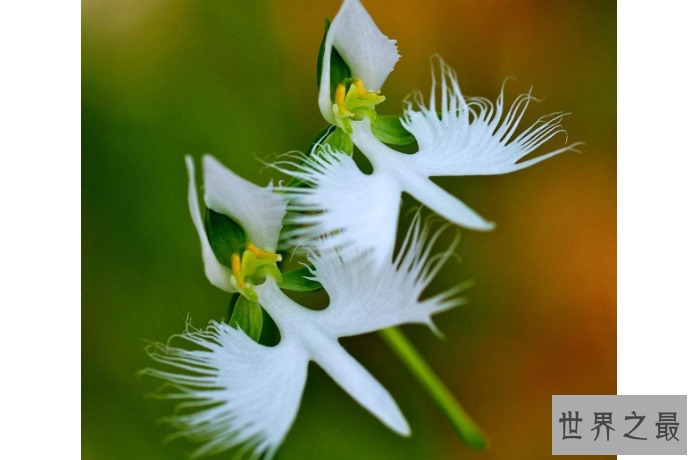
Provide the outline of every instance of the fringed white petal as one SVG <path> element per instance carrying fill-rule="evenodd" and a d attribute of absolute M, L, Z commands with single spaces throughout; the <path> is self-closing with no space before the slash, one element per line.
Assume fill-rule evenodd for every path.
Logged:
<path fill-rule="evenodd" d="M 330 59 L 333 46 L 338 51 L 351 70 L 352 77 L 361 79 L 365 87 L 371 91 L 379 90 L 394 67 L 399 58 L 395 40 L 388 39 L 378 28 L 359 0 L 345 0 L 331 25 L 325 41 L 325 50 L 320 87 L 319 103 L 321 111 L 329 123 L 333 123 L 332 102 L 330 98 Z"/>
<path fill-rule="evenodd" d="M 185 437 L 193 441 L 206 443 L 193 453 L 193 457 L 216 453 L 242 444 L 241 453 L 252 452 L 252 458 L 272 458 L 295 419 L 306 379 L 308 361 L 314 361 L 359 403 L 392 430 L 404 436 L 411 434 L 409 426 L 395 401 L 386 389 L 332 337 L 321 328 L 318 319 L 325 313 L 304 308 L 286 296 L 273 279 L 268 278 L 264 284 L 256 286 L 259 301 L 275 321 L 281 333 L 281 342 L 275 347 L 265 347 L 254 342 L 243 332 L 225 324 L 212 321 L 206 331 L 187 331 L 171 340 L 185 340 L 191 346 L 183 348 L 160 344 L 151 345 L 149 355 L 160 363 L 171 366 L 171 370 L 146 369 L 142 373 L 166 380 L 173 391 L 156 395 L 161 399 L 184 400 L 168 420 L 180 431 L 171 437 Z"/>
<path fill-rule="evenodd" d="M 323 252 L 333 251 L 338 248 L 342 257 L 347 261 L 364 251 L 372 251 L 374 260 L 378 262 L 391 262 L 401 200 L 401 189 L 396 180 L 385 173 L 364 174 L 349 155 L 324 148 L 307 158 L 300 155 L 273 163 L 272 167 L 304 181 L 309 187 L 277 187 L 289 200 L 288 210 L 292 212 L 285 222 L 298 227 L 285 232 L 286 246 L 309 245 L 317 238 L 326 237 L 320 247 Z"/>
<path fill-rule="evenodd" d="M 209 243 L 200 210 L 195 177 L 195 169 L 193 160 L 190 156 L 186 156 L 185 160 L 189 178 L 188 193 L 188 203 L 192 219 L 199 236 L 202 249 L 202 254 L 206 276 L 213 285 L 227 292 L 236 292 L 230 282 L 231 270 L 219 263 L 216 258 Z"/>
<path fill-rule="evenodd" d="M 267 187 L 260 187 L 246 180 L 235 174 L 210 155 L 205 155 L 203 159 L 204 181 L 205 192 L 204 199 L 208 208 L 231 217 L 243 227 L 249 240 L 260 248 L 274 251 L 277 246 L 283 218 L 286 212 L 286 203 L 279 194 L 274 193 L 272 184 Z"/>
<path fill-rule="evenodd" d="M 409 101 L 401 124 L 414 135 L 419 145 L 419 152 L 413 156 L 418 171 L 428 176 L 491 175 L 508 173 L 528 167 L 563 152 L 574 150 L 575 143 L 525 162 L 518 162 L 557 135 L 566 133 L 561 124 L 563 118 L 567 113 L 559 112 L 541 117 L 527 129 L 515 136 L 517 128 L 531 100 L 536 100 L 530 93 L 519 96 L 505 112 L 504 103 L 504 86 L 495 104 L 484 98 L 477 97 L 465 98 L 461 93 L 455 72 L 438 57 L 433 59 L 433 81 L 430 99 L 426 106 L 420 93 L 414 96 L 415 104 Z M 440 82 L 435 79 L 435 61 L 439 64 Z"/>
<path fill-rule="evenodd" d="M 188 332 L 173 338 L 188 342 L 188 348 L 177 348 L 162 344 L 153 345 L 148 352 L 155 360 L 171 367 L 170 371 L 147 369 L 144 373 L 166 380 L 173 391 L 156 396 L 163 399 L 184 400 L 168 420 L 179 432 L 174 437 L 181 436 L 204 444 L 193 453 L 193 458 L 220 452 L 241 444 L 246 452 L 251 451 L 254 458 L 272 458 L 296 417 L 306 380 L 308 357 L 302 346 L 296 341 L 284 339 L 275 347 L 265 347 L 254 342 L 243 331 L 235 329 L 226 324 L 212 321 L 206 330 Z"/>
<path fill-rule="evenodd" d="M 459 233 L 450 247 L 443 253 L 431 256 L 434 244 L 449 223 L 431 234 L 431 222 L 422 223 L 420 214 L 416 214 L 395 260 L 382 266 L 375 265 L 367 253 L 346 264 L 339 256 L 323 256 L 319 253 L 310 255 L 309 260 L 314 266 L 314 279 L 322 283 L 330 297 L 330 303 L 327 309 L 319 312 L 318 324 L 325 332 L 334 337 L 357 335 L 407 323 L 419 323 L 428 325 L 436 331 L 430 316 L 462 304 L 464 299 L 456 296 L 465 286 L 461 285 L 421 301 L 422 293 L 452 254 L 459 240 Z"/>

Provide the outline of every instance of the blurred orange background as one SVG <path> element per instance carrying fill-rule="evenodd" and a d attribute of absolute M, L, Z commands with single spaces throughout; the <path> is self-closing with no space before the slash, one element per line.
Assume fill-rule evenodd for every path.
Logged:
<path fill-rule="evenodd" d="M 471 452 L 456 437 L 437 407 L 375 334 L 343 340 L 345 347 L 391 391 L 412 426 L 413 436 L 406 440 L 387 430 L 312 364 L 299 415 L 277 457 L 281 459 L 378 459 L 533 459 L 550 457 L 550 407 L 552 394 L 616 394 L 616 2 L 610 1 L 363 1 L 383 33 L 396 40 L 402 57 L 383 89 L 387 99 L 378 113 L 401 113 L 401 101 L 412 90 L 430 91 L 429 56 L 438 52 L 457 72 L 464 93 L 495 99 L 506 76 L 518 77 L 506 88 L 511 99 L 531 86 L 542 101 L 528 108 L 525 126 L 541 115 L 562 110 L 573 113 L 563 122 L 572 140 L 584 141 L 583 154 L 566 153 L 534 167 L 506 176 L 442 178 L 438 182 L 488 219 L 499 223 L 496 231 L 487 234 L 464 231 L 461 246 L 462 265 L 452 262 L 434 285 L 440 287 L 472 277 L 477 283 L 468 293 L 469 304 L 435 318 L 447 339 L 442 342 L 421 326 L 403 328 L 492 440 L 487 452 Z M 212 153 L 237 173 L 264 185 L 273 176 L 254 159 L 305 147 L 325 125 L 317 109 L 315 67 L 325 17 L 334 17 L 339 1 L 183 1 L 85 0 L 83 4 L 82 76 L 83 134 L 83 286 L 82 377 L 83 457 L 97 459 L 183 459 L 195 448 L 188 441 L 160 442 L 172 429 L 154 422 L 173 408 L 142 396 L 159 383 L 135 377 L 135 371 L 151 364 L 143 351 L 143 339 L 163 341 L 182 330 L 188 312 L 197 327 L 226 315 L 228 298 L 204 279 L 197 237 L 188 215 L 183 155 Z M 542 150 L 562 144 L 556 138 Z"/>

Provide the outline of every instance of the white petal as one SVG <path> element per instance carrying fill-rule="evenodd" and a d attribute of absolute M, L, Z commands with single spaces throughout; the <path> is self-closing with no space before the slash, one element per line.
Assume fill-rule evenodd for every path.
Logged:
<path fill-rule="evenodd" d="M 382 33 L 359 0 L 345 0 L 339 12 L 336 16 L 329 30 L 334 46 L 351 69 L 353 77 L 360 78 L 367 89 L 373 91 L 380 89 L 400 57 L 397 49 L 395 40 L 391 40 Z"/>
<path fill-rule="evenodd" d="M 219 263 L 215 257 L 208 240 L 204 224 L 201 215 L 199 205 L 195 176 L 195 169 L 193 160 L 190 156 L 186 156 L 185 160 L 189 177 L 188 196 L 188 203 L 192 219 L 199 236 L 202 249 L 202 254 L 206 276 L 213 285 L 227 292 L 236 292 L 230 282 L 231 270 Z"/>
<path fill-rule="evenodd" d="M 351 157 L 341 152 L 334 152 L 329 149 L 324 149 L 307 158 L 301 157 L 294 162 L 284 161 L 276 163 L 272 166 L 307 183 L 311 187 L 279 187 L 289 200 L 288 210 L 300 213 L 287 217 L 287 223 L 298 225 L 296 229 L 286 232 L 287 239 L 286 244 L 292 246 L 306 244 L 318 237 L 327 237 L 321 247 L 323 251 L 339 248 L 341 256 L 348 260 L 361 251 L 370 250 L 377 262 L 391 261 L 401 200 L 401 189 L 397 181 L 385 172 L 367 175 L 362 172 Z M 293 166 L 296 170 L 287 170 L 284 166 Z"/>
<path fill-rule="evenodd" d="M 258 456 L 264 453 L 270 458 L 278 448 L 295 419 L 306 380 L 308 359 L 306 352 L 298 342 L 285 338 L 275 347 L 265 347 L 254 342 L 245 333 L 226 324 L 212 321 L 206 331 L 187 332 L 178 337 L 190 343 L 192 350 L 159 344 L 150 349 L 150 354 L 155 360 L 172 367 L 172 371 L 149 369 L 144 372 L 167 381 L 178 391 L 158 396 L 165 399 L 184 400 L 179 409 L 198 408 L 197 413 L 186 410 L 169 418 L 170 423 L 181 431 L 177 435 L 206 443 L 194 452 L 193 457 L 217 453 L 241 444 Z"/>
<path fill-rule="evenodd" d="M 277 245 L 284 215 L 286 211 L 286 204 L 280 195 L 273 192 L 273 186 L 260 187 L 246 180 L 235 174 L 210 155 L 205 155 L 203 161 L 205 193 L 204 198 L 208 208 L 231 217 L 243 227 L 249 240 L 260 248 L 274 251 Z"/>
<path fill-rule="evenodd" d="M 566 113 L 556 113 L 542 117 L 526 130 L 515 136 L 515 132 L 531 100 L 536 100 L 530 93 L 519 96 L 505 113 L 504 106 L 504 86 L 495 104 L 484 98 L 464 98 L 459 87 L 456 75 L 440 58 L 433 59 L 433 85 L 427 107 L 419 94 L 416 98 L 417 111 L 410 101 L 404 115 L 402 125 L 414 135 L 419 145 L 419 151 L 412 160 L 416 165 L 418 172 L 430 176 L 489 175 L 509 173 L 527 167 L 563 152 L 573 150 L 577 144 L 570 145 L 525 162 L 518 162 L 558 134 L 566 133 L 560 124 Z M 437 60 L 440 68 L 440 83 L 436 82 L 434 64 Z"/>
<path fill-rule="evenodd" d="M 478 231 L 490 231 L 495 228 L 495 224 L 486 220 L 465 204 L 460 200 L 433 182 L 428 178 L 422 177 L 411 170 L 402 167 L 399 171 L 404 190 L 433 211 L 453 223 L 462 227 Z"/>
<path fill-rule="evenodd" d="M 326 312 L 308 310 L 294 302 L 283 293 L 272 279 L 268 279 L 264 284 L 256 287 L 259 301 L 276 322 L 281 332 L 281 337 L 297 337 L 309 355 L 309 359 L 315 362 L 321 367 L 354 399 L 391 429 L 399 434 L 407 437 L 410 433 L 410 428 L 396 403 L 389 393 L 366 369 L 344 350 L 335 337 L 328 336 L 320 326 L 320 319 Z"/>
<path fill-rule="evenodd" d="M 333 123 L 332 103 L 330 97 L 330 57 L 333 46 L 338 51 L 351 70 L 352 77 L 361 79 L 365 87 L 371 91 L 379 90 L 394 67 L 399 58 L 395 40 L 388 39 L 378 28 L 359 0 L 345 0 L 331 25 L 325 41 L 325 50 L 320 87 L 319 103 L 321 110 L 327 121 Z"/>
<path fill-rule="evenodd" d="M 449 224 L 430 235 L 430 223 L 423 224 L 418 213 L 413 221 L 399 253 L 394 261 L 381 266 L 372 263 L 367 253 L 348 263 L 337 257 L 312 254 L 309 261 L 315 266 L 314 278 L 324 286 L 330 298 L 330 304 L 317 319 L 317 324 L 331 336 L 338 337 L 362 334 L 393 326 L 409 323 L 426 324 L 435 329 L 430 316 L 461 304 L 463 300 L 455 295 L 462 289 L 461 285 L 425 300 L 420 299 L 423 292 L 451 255 L 460 237 L 442 254 L 431 257 L 432 248 L 441 233 Z"/>
<path fill-rule="evenodd" d="M 312 358 L 326 373 L 354 399 L 389 428 L 401 436 L 409 436 L 411 432 L 410 427 L 398 406 L 388 391 L 356 360 L 337 342 L 333 340 L 325 343 L 323 347 L 315 348 Z"/>

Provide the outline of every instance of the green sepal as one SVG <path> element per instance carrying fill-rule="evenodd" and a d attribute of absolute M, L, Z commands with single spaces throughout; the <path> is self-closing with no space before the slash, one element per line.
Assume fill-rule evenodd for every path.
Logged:
<path fill-rule="evenodd" d="M 243 296 L 239 296 L 235 304 L 229 323 L 231 326 L 236 327 L 244 331 L 253 341 L 258 342 L 262 332 L 263 318 L 262 309 L 259 303 L 251 301 Z"/>
<path fill-rule="evenodd" d="M 406 146 L 414 144 L 417 140 L 410 132 L 405 129 L 401 123 L 401 118 L 398 116 L 378 116 L 372 125 L 372 132 L 378 140 L 387 144 L 401 146 Z"/>
<path fill-rule="evenodd" d="M 345 153 L 350 156 L 353 154 L 354 145 L 352 141 L 350 136 L 341 129 L 337 129 L 330 134 L 326 138 L 322 145 L 329 145 L 333 151 L 339 151 Z"/>
<path fill-rule="evenodd" d="M 280 288 L 293 291 L 306 292 L 313 292 L 322 289 L 322 286 L 319 282 L 305 278 L 307 276 L 313 276 L 308 267 L 304 267 L 282 274 L 282 280 L 278 284 Z"/>
<path fill-rule="evenodd" d="M 351 77 L 351 73 L 350 69 L 336 49 L 332 48 L 330 59 L 330 97 L 333 101 L 336 88 L 343 80 Z M 323 60 L 324 52 L 325 54 L 326 39 L 330 25 L 330 20 L 325 17 L 325 29 L 319 51 L 317 62 L 317 80 L 318 90 L 320 89 Z"/>
<path fill-rule="evenodd" d="M 231 258 L 233 254 L 241 254 L 244 250 L 247 240 L 245 232 L 239 224 L 229 217 L 223 214 L 218 213 L 210 209 L 206 209 L 205 224 L 208 241 L 218 262 L 227 267 L 231 268 Z"/>

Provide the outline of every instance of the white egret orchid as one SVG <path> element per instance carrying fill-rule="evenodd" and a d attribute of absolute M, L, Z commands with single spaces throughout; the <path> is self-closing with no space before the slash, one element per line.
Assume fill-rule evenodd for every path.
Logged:
<path fill-rule="evenodd" d="M 371 175 L 363 174 L 348 153 L 330 151 L 294 161 L 278 161 L 275 167 L 308 183 L 312 188 L 280 187 L 290 199 L 289 211 L 319 212 L 315 214 L 297 214 L 289 222 L 301 226 L 288 235 L 288 244 L 300 244 L 313 237 L 316 229 L 321 229 L 327 237 L 327 245 L 333 248 L 340 247 L 344 256 L 349 257 L 349 247 L 368 245 L 380 262 L 392 257 L 402 191 L 407 192 L 433 211 L 459 226 L 480 231 L 492 230 L 495 226 L 429 179 L 433 176 L 497 175 L 518 171 L 574 148 L 576 143 L 525 161 L 520 161 L 558 134 L 566 133 L 560 124 L 566 113 L 556 113 L 539 118 L 534 124 L 517 134 L 517 128 L 532 98 L 530 93 L 519 96 L 507 110 L 504 101 L 504 86 L 495 104 L 486 98 L 462 96 L 455 73 L 440 59 L 433 59 L 433 85 L 427 106 L 420 93 L 407 103 L 400 124 L 418 142 L 418 153 L 403 154 L 384 144 L 372 129 L 377 118 L 373 105 L 384 100 L 379 91 L 399 57 L 394 42 L 382 34 L 358 0 L 345 0 L 324 38 L 319 98 L 319 107 L 325 119 L 343 129 L 374 167 Z M 329 88 L 335 86 L 333 68 L 337 53 L 349 68 L 350 76 L 337 84 L 332 99 Z M 435 61 L 439 61 L 439 83 L 435 77 Z"/>
<path fill-rule="evenodd" d="M 167 381 L 178 390 L 160 397 L 186 401 L 180 407 L 199 411 L 175 415 L 169 419 L 183 437 L 205 442 L 192 456 L 215 453 L 242 444 L 244 451 L 269 458 L 276 452 L 296 417 L 306 380 L 308 361 L 314 361 L 358 402 L 395 432 L 407 437 L 410 427 L 392 397 L 337 341 L 341 337 L 362 334 L 405 323 L 422 323 L 435 329 L 430 316 L 461 304 L 458 294 L 463 288 L 463 284 L 421 301 L 422 293 L 452 253 L 458 237 L 449 249 L 438 256 L 431 257 L 432 248 L 444 227 L 431 234 L 429 222 L 424 223 L 417 214 L 396 258 L 383 266 L 373 265 L 370 253 L 360 253 L 346 264 L 337 252 L 317 250 L 309 255 L 312 278 L 322 284 L 331 299 L 326 310 L 315 311 L 302 307 L 284 294 L 271 273 L 253 287 L 257 300 L 277 324 L 282 338 L 276 347 L 268 347 L 255 342 L 241 330 L 213 320 L 206 330 L 189 330 L 176 338 L 189 344 L 192 349 L 160 344 L 153 346 L 149 353 L 154 359 L 175 369 L 171 371 L 148 369 L 146 373 Z M 286 208 L 281 196 L 238 177 L 209 155 L 203 161 L 206 206 L 239 223 L 252 243 L 264 248 L 270 257 L 275 249 Z M 244 280 L 235 268 L 229 270 L 217 261 L 202 223 L 192 160 L 187 158 L 189 174 L 189 207 L 200 237 L 206 274 L 213 285 L 230 292 Z"/>
<path fill-rule="evenodd" d="M 201 242 L 205 273 L 211 284 L 225 291 L 240 294 L 228 324 L 212 320 L 206 330 L 189 330 L 173 338 L 184 342 L 179 346 L 156 344 L 149 349 L 153 358 L 171 369 L 144 371 L 167 381 L 174 390 L 159 397 L 184 401 L 171 420 L 179 435 L 204 443 L 193 453 L 195 457 L 242 445 L 238 454 L 269 458 L 275 454 L 295 419 L 305 385 L 309 360 L 321 366 L 345 391 L 392 430 L 407 437 L 410 427 L 390 394 L 339 343 L 338 338 L 377 331 L 431 395 L 463 441 L 476 450 L 487 446 L 487 439 L 397 326 L 406 323 L 426 324 L 436 332 L 431 316 L 461 304 L 462 284 L 421 301 L 422 294 L 451 255 L 459 236 L 443 254 L 430 255 L 442 231 L 453 224 L 485 232 L 495 227 L 456 198 L 431 181 L 431 177 L 503 174 L 520 170 L 575 147 L 575 143 L 527 160 L 531 153 L 562 132 L 563 112 L 542 117 L 523 131 L 517 129 L 533 96 L 522 94 L 506 109 L 503 87 L 496 102 L 462 95 L 455 73 L 438 58 L 433 59 L 433 83 L 429 100 L 417 93 L 405 105 L 403 117 L 379 117 L 375 107 L 385 99 L 380 90 L 399 58 L 395 42 L 382 34 L 358 0 L 345 0 L 333 23 L 328 22 L 318 61 L 319 108 L 331 126 L 307 154 L 289 154 L 271 166 L 294 177 L 292 183 L 259 187 L 235 175 L 209 155 L 203 158 L 206 216 L 203 221 L 198 198 L 193 160 L 186 158 L 190 180 L 188 195 L 190 211 Z M 402 192 L 407 193 L 450 222 L 434 233 L 417 213 L 397 253 L 395 247 Z M 310 283 L 325 289 L 331 302 L 325 310 L 315 311 L 302 307 L 284 294 L 282 289 L 302 289 Z M 280 272 L 279 241 L 290 248 L 310 242 L 306 268 L 302 274 Z M 271 348 L 260 343 L 263 308 L 280 330 L 280 342 Z M 373 174 L 364 174 L 351 156 L 355 144 L 373 166 Z M 388 145 L 407 145 L 417 142 L 418 152 L 404 155 Z"/>

